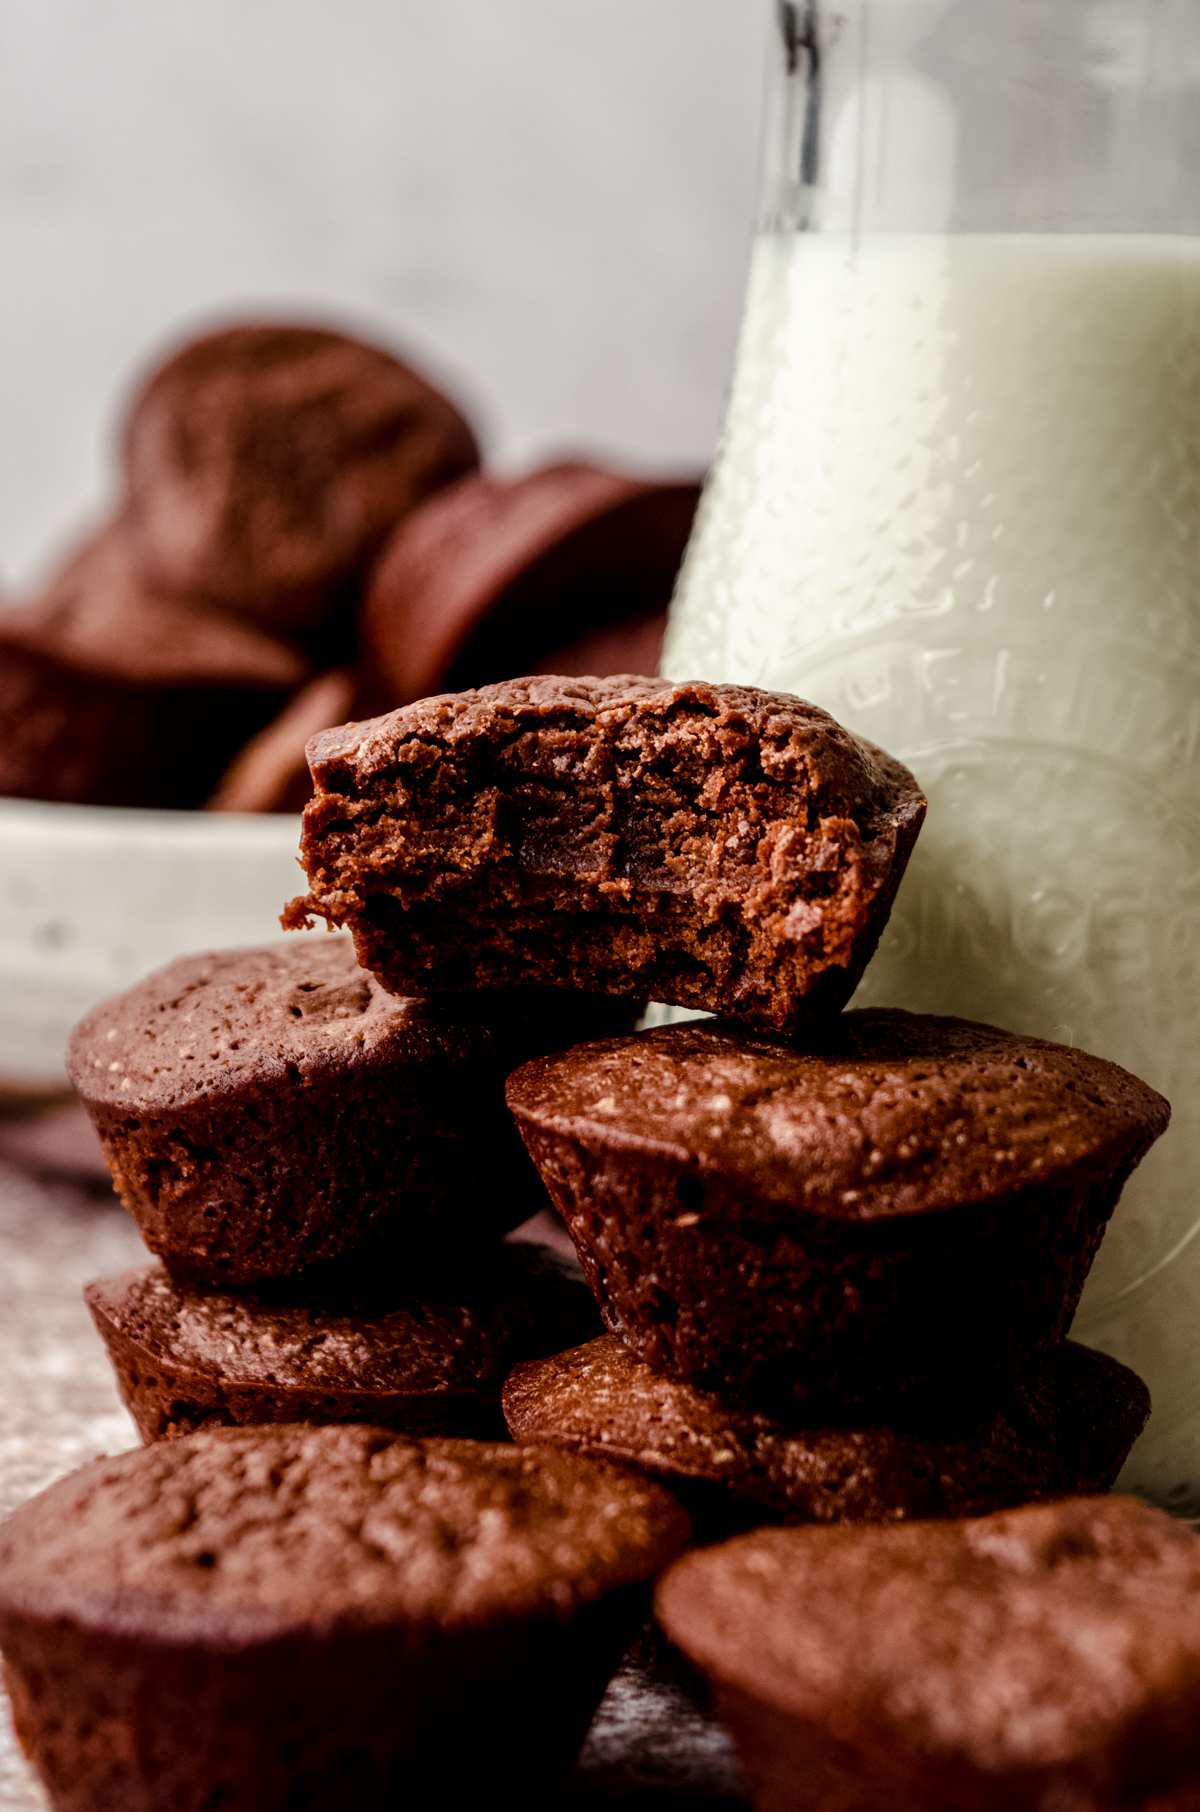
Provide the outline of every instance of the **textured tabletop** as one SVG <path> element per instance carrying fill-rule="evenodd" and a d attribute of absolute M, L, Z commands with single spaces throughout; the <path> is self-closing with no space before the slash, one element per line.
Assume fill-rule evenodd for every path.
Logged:
<path fill-rule="evenodd" d="M 103 1187 L 42 1181 L 0 1161 L 0 1515 L 59 1476 L 101 1453 L 114 1453 L 137 1444 L 134 1427 L 119 1401 L 109 1365 L 81 1301 L 80 1288 L 87 1279 L 145 1261 L 147 1256 L 131 1220 Z M 0 1812 L 33 1812 L 47 1803 L 16 1747 L 6 1705 L 0 1718 Z"/>

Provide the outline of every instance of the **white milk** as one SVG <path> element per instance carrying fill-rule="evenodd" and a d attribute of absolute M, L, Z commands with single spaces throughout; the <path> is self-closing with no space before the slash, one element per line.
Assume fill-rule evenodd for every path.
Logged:
<path fill-rule="evenodd" d="M 965 1014 L 1080 1045 L 1122 1062 L 1173 1101 L 1173 1126 L 1130 1183 L 1093 1271 L 1074 1332 L 1131 1363 L 1150 1383 L 1156 1412 L 1124 1479 L 1178 1506 L 1200 1503 L 1200 982 L 1200 245 L 1176 237 L 987 235 L 948 237 L 777 235 L 759 241 L 725 439 L 681 576 L 663 661 L 666 674 L 747 682 L 801 693 L 909 761 L 930 794 L 930 812 L 883 943 L 857 1001 Z"/>

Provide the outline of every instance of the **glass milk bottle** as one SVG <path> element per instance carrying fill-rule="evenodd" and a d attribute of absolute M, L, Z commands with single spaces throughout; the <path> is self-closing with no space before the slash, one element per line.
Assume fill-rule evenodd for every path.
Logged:
<path fill-rule="evenodd" d="M 1121 1484 L 1200 1515 L 1200 4 L 1187 0 L 802 0 L 780 4 L 764 205 L 725 435 L 677 588 L 662 669 L 668 676 L 752 683 L 805 695 L 909 762 L 927 789 L 931 809 L 892 919 L 857 1001 L 966 1015 L 1085 1047 L 1123 1063 L 1173 1102 L 1173 1125 L 1128 1186 L 1092 1274 L 1073 1332 L 1131 1364 L 1149 1382 L 1155 1409 Z"/>

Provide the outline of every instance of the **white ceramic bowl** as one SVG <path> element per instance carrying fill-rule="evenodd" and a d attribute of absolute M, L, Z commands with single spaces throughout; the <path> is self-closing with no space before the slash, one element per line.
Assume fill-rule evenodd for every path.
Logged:
<path fill-rule="evenodd" d="M 300 819 L 292 817 L 119 809 L 0 799 L 0 1088 L 49 1091 L 66 1087 L 63 1053 L 72 1025 L 97 1002 L 184 952 L 259 943 L 281 936 L 279 914 L 286 901 L 305 887 L 297 861 Z"/>

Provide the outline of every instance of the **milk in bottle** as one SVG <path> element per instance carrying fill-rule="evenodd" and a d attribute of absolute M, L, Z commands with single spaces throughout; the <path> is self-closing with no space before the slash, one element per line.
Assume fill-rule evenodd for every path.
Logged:
<path fill-rule="evenodd" d="M 1200 1514 L 1200 893 L 1200 224 L 1189 189 L 1200 189 L 1200 13 L 1181 7 L 1028 0 L 999 10 L 986 0 L 862 2 L 779 8 L 784 63 L 767 221 L 756 245 L 727 428 L 674 601 L 663 672 L 794 690 L 906 760 L 928 790 L 930 812 L 889 926 L 857 1001 L 957 1013 L 1082 1046 L 1119 1061 L 1169 1097 L 1173 1125 L 1128 1185 L 1090 1279 L 1073 1332 L 1131 1364 L 1149 1382 L 1155 1411 L 1121 1483 Z"/>

